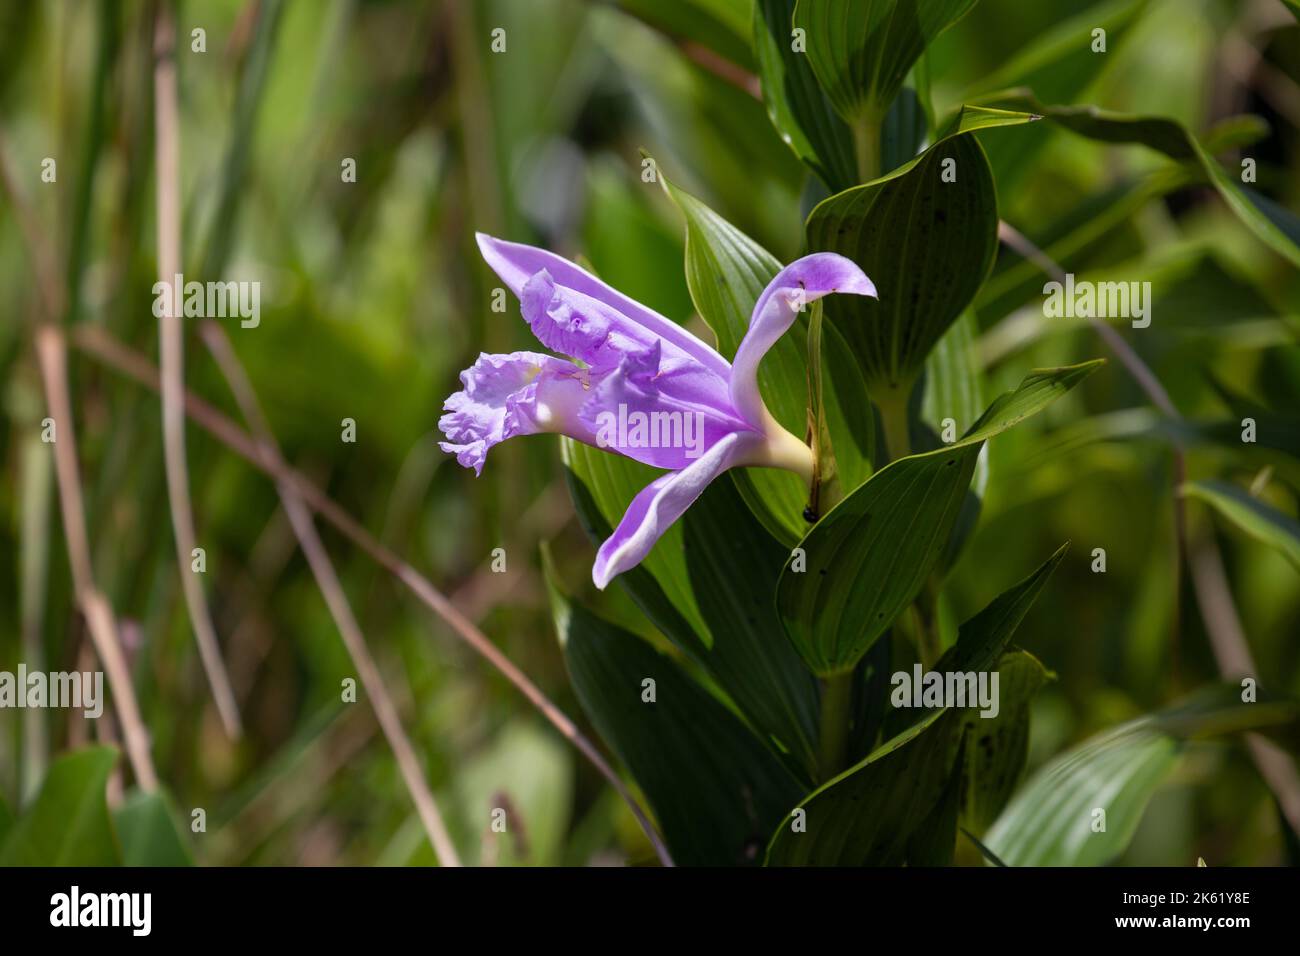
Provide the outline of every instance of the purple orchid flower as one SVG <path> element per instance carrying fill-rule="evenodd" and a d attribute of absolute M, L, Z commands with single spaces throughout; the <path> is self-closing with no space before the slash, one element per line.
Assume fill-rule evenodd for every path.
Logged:
<path fill-rule="evenodd" d="M 613 577 L 641 563 L 656 542 L 721 472 L 737 466 L 785 467 L 811 482 L 814 461 L 810 447 L 775 421 L 760 397 L 756 376 L 760 360 L 794 321 L 804 304 L 834 292 L 876 296 L 875 286 L 854 262 L 831 252 L 809 255 L 785 267 L 758 297 L 747 332 L 731 365 L 715 350 L 671 320 L 611 288 L 575 264 L 542 249 L 477 234 L 482 257 L 521 301 L 523 316 L 542 345 L 577 361 L 537 353 L 485 354 L 459 376 L 464 388 L 447 399 L 439 426 L 448 439 L 439 446 L 478 474 L 491 447 L 518 434 L 557 433 L 668 470 L 636 495 L 614 533 L 600 546 L 593 569 L 594 584 L 603 590 Z"/>

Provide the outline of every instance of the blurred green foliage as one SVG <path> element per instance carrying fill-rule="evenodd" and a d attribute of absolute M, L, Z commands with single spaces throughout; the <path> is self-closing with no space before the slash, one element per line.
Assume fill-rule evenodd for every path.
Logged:
<path fill-rule="evenodd" d="M 493 280 L 472 246 L 476 229 L 584 258 L 612 285 L 699 331 L 684 274 L 684 220 L 660 187 L 641 181 L 641 154 L 784 262 L 803 249 L 803 214 L 825 193 L 774 129 L 755 85 L 751 2 L 730 0 L 263 3 L 276 22 L 254 111 L 240 94 L 257 46 L 258 3 L 188 0 L 177 8 L 186 271 L 224 259 L 223 277 L 262 282 L 260 327 L 227 327 L 286 455 L 382 541 L 428 575 L 570 714 L 583 721 L 552 627 L 537 545 L 549 540 L 560 580 L 586 583 L 593 553 L 564 490 L 558 441 L 541 437 L 503 444 L 478 480 L 435 447 L 440 404 L 477 352 L 536 347 L 518 314 L 489 309 Z M 1198 606 L 1174 555 L 1172 441 L 1187 443 L 1188 481 L 1261 482 L 1260 499 L 1293 520 L 1300 502 L 1300 274 L 1186 167 L 1147 147 L 1088 140 L 1053 120 L 978 135 L 992 166 L 1001 217 L 1079 276 L 1152 281 L 1152 328 L 1128 337 L 1188 421 L 1165 423 L 1115 361 L 1037 417 L 991 442 L 981 519 L 951 574 L 940 616 L 949 634 L 1066 539 L 1074 543 L 1016 635 L 1055 675 L 1034 701 L 1030 770 L 1098 731 L 1156 709 L 1218 674 Z M 70 364 L 94 572 L 120 619 L 156 762 L 181 822 L 204 807 L 208 828 L 169 849 L 208 864 L 431 863 L 432 852 L 369 708 L 340 703 L 339 686 L 354 671 L 268 480 L 193 425 L 187 431 L 190 483 L 211 604 L 248 733 L 236 743 L 224 737 L 201 672 L 181 594 L 165 494 L 158 397 L 74 351 Z M 1040 102 L 1170 117 L 1200 135 L 1241 112 L 1263 117 L 1262 138 L 1214 151 L 1230 174 L 1246 154 L 1259 162 L 1256 192 L 1281 209 L 1300 210 L 1300 23 L 1279 0 L 981 0 L 925 57 L 937 114 L 1010 87 L 1029 87 Z M 0 3 L 0 114 L 6 160 L 54 261 L 68 303 L 62 321 L 97 324 L 151 358 L 156 354 L 151 3 Z M 347 540 L 322 532 L 465 860 L 501 864 L 648 862 L 652 853 L 626 810 L 594 771 L 511 688 Z M 48 447 L 38 439 L 45 406 L 31 342 L 41 300 L 18 208 L 0 200 L 0 282 L 9 293 L 0 332 L 0 668 L 86 669 L 88 636 L 75 608 Z M 1121 862 L 1220 865 L 1283 862 L 1284 822 L 1241 747 L 1203 743 L 1156 794 Z M 1086 324 L 1041 317 L 1042 274 L 1004 246 L 974 306 L 972 335 L 993 395 L 1017 385 L 1028 368 L 1070 365 L 1104 352 Z M 1217 538 L 1258 671 L 1278 693 L 1300 695 L 1300 581 L 1284 553 L 1193 500 L 1188 534 Z M 79 746 L 114 733 L 67 710 L 0 713 L 0 830 Z M 633 634 L 669 649 L 618 587 L 581 597 Z M 191 336 L 187 385 L 237 419 L 224 381 Z M 220 248 L 223 172 L 239 152 L 227 256 Z M 157 826 L 157 808 L 138 808 L 116 820 L 118 835 Z M 1274 424 L 1249 448 L 1236 435 L 1245 412 Z M 522 825 L 494 835 L 490 811 L 504 805 Z M 1108 52 L 1092 54 L 1085 39 L 1098 24 L 1108 28 Z M 508 572 L 488 571 L 496 547 L 506 548 Z M 342 419 L 357 421 L 357 443 L 340 442 Z M 43 158 L 57 160 L 57 181 L 41 182 Z M 1093 548 L 1106 549 L 1106 573 L 1091 570 Z M 506 52 L 491 52 L 492 29 L 505 29 Z M 206 53 L 191 51 L 194 28 L 206 30 Z M 341 180 L 343 159 L 356 159 L 356 182 Z"/>

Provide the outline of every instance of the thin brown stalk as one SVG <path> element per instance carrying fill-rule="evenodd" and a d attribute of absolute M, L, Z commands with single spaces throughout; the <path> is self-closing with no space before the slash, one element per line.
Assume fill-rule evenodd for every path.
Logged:
<path fill-rule="evenodd" d="M 629 806 L 665 867 L 672 865 L 671 857 L 654 827 L 630 791 L 596 747 L 558 707 L 456 607 L 430 581 L 371 535 L 363 526 L 297 470 L 286 464 L 276 448 L 257 441 L 212 405 L 187 391 L 184 396 L 185 411 L 194 422 L 264 473 L 293 487 L 307 505 L 402 582 L 416 597 L 448 625 L 453 633 L 497 669 L 599 772 Z M 160 387 L 158 370 L 146 358 L 119 342 L 100 326 L 79 325 L 73 341 L 79 349 L 155 391 Z"/>
<path fill-rule="evenodd" d="M 160 278 L 172 295 L 164 294 L 165 304 L 159 319 L 160 354 L 163 382 L 161 394 L 166 481 L 183 594 L 202 663 L 226 734 L 236 739 L 242 734 L 238 708 L 220 650 L 203 586 L 191 564 L 197 546 L 185 448 L 185 416 L 183 408 L 184 343 L 180 317 L 174 307 L 181 290 L 172 288 L 181 270 L 179 159 L 179 129 L 175 56 L 175 29 L 168 4 L 159 4 L 154 37 L 154 72 L 158 263 Z"/>
<path fill-rule="evenodd" d="M 1180 491 L 1186 477 L 1185 454 L 1176 442 L 1173 447 L 1174 465 L 1174 518 L 1178 552 L 1188 561 L 1194 592 L 1220 673 L 1229 679 L 1256 674 L 1254 661 L 1241 624 L 1222 559 L 1212 531 L 1200 536 L 1194 545 L 1187 536 L 1186 503 Z M 1260 774 L 1275 796 L 1290 826 L 1300 836 L 1300 774 L 1286 753 L 1256 733 L 1246 735 L 1249 750 Z M 1156 375 L 1115 329 L 1105 322 L 1091 317 L 1090 324 L 1114 352 L 1149 400 L 1174 421 L 1182 418 Z M 999 222 L 999 239 L 1058 282 L 1064 283 L 1066 274 L 1059 264 L 1006 222 Z"/>
<path fill-rule="evenodd" d="M 314 525 L 312 514 L 290 482 L 276 481 L 284 509 L 372 705 L 377 719 L 392 750 L 409 793 L 440 863 L 445 866 L 461 866 L 460 859 L 432 793 L 427 784 L 414 749 L 402 726 L 400 718 L 322 541 Z M 268 450 L 278 447 L 249 380 L 223 329 L 213 319 L 206 319 L 201 326 L 201 335 L 227 382 L 248 426 L 261 444 L 264 464 L 270 461 Z"/>
<path fill-rule="evenodd" d="M 44 383 L 48 408 L 56 428 L 54 445 L 56 478 L 76 600 L 84 617 L 99 659 L 106 672 L 129 758 L 138 784 L 145 791 L 157 790 L 158 782 L 150 752 L 149 734 L 142 721 L 117 627 L 116 617 L 108 601 L 95 585 L 85 522 L 83 500 L 76 455 L 76 440 L 67 380 L 65 343 L 61 332 L 51 324 L 42 324 L 36 331 L 36 346 Z"/>

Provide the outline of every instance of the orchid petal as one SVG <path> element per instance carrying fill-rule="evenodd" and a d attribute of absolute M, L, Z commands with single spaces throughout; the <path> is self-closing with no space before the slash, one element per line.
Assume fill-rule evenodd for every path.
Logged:
<path fill-rule="evenodd" d="M 646 334 L 634 337 L 648 345 L 651 338 L 659 338 L 678 349 L 725 381 L 731 367 L 715 350 L 676 323 L 612 288 L 579 266 L 551 252 L 524 244 L 509 242 L 478 233 L 476 237 L 483 258 L 522 303 L 526 284 L 539 273 L 545 272 L 556 286 L 596 301 L 634 327 L 642 329 Z"/>
<path fill-rule="evenodd" d="M 658 341 L 647 350 L 626 354 L 616 369 L 595 379 L 588 399 L 579 412 L 582 423 L 595 434 L 597 446 L 656 467 L 674 470 L 683 468 L 700 458 L 707 449 L 730 433 L 751 430 L 735 416 L 726 399 L 722 408 L 678 388 L 661 388 L 660 348 Z"/>
<path fill-rule="evenodd" d="M 615 531 L 599 548 L 592 573 L 595 586 L 603 590 L 613 577 L 634 567 L 646 557 L 658 540 L 717 476 L 740 461 L 763 437 L 753 432 L 733 432 L 715 444 L 701 457 L 683 469 L 660 476 L 635 496 Z"/>
<path fill-rule="evenodd" d="M 586 398 L 586 372 L 571 362 L 543 354 L 522 351 L 508 354 L 481 354 L 473 366 L 461 373 L 462 390 L 447 398 L 439 426 L 449 441 L 439 442 L 442 450 L 456 455 L 459 464 L 481 473 L 488 449 L 516 435 L 544 432 L 559 432 L 592 444 L 595 436 L 581 423 L 579 411 Z"/>
<path fill-rule="evenodd" d="M 816 253 L 799 259 L 782 269 L 766 287 L 755 305 L 747 332 L 735 355 L 730 383 L 731 402 L 736 411 L 754 428 L 764 427 L 765 409 L 757 384 L 757 370 L 763 356 L 791 326 L 804 305 L 832 293 L 846 293 L 876 297 L 874 284 L 857 265 L 845 257 L 832 253 Z"/>

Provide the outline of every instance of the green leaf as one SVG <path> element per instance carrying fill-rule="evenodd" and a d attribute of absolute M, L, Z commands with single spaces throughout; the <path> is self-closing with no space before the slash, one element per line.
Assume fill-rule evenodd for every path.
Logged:
<path fill-rule="evenodd" d="M 606 622 L 564 597 L 551 579 L 552 608 L 567 667 L 580 703 L 600 734 L 630 771 L 651 804 L 676 863 L 686 865 L 741 865 L 760 862 L 763 841 L 798 796 L 801 787 L 778 759 L 728 710 L 684 674 L 676 664 L 633 635 Z M 654 680 L 654 702 L 643 701 L 647 680 Z"/>
<path fill-rule="evenodd" d="M 969 443 L 990 438 L 1034 415 L 1063 395 L 1106 363 L 1103 358 L 1074 365 L 1051 369 L 1032 370 L 1015 389 L 1003 393 L 997 397 L 957 444 Z"/>
<path fill-rule="evenodd" d="M 975 835 L 984 833 L 1006 805 L 1020 781 L 1027 757 L 1030 726 L 1030 703 L 1048 677 L 1048 672 L 1034 656 L 1024 651 L 1017 651 L 1003 656 L 999 664 L 999 712 L 996 717 L 971 721 L 968 731 L 963 775 L 961 820 Z"/>
<path fill-rule="evenodd" d="M 1187 483 L 1182 488 L 1182 494 L 1200 499 L 1213 507 L 1223 516 L 1252 537 L 1280 552 L 1300 572 L 1300 522 L 1236 486 L 1216 479 Z"/>
<path fill-rule="evenodd" d="M 984 839 L 996 855 L 1011 866 L 1100 866 L 1118 857 L 1131 841 L 1150 797 L 1173 770 L 1190 739 L 1260 728 L 1295 727 L 1300 710 L 1294 701 L 1242 703 L 1240 686 L 1228 684 L 1212 687 L 1179 704 L 1112 729 L 1081 744 L 1044 765 L 1016 795 Z M 1105 813 L 1105 830 L 1100 829 L 1099 810 Z"/>
<path fill-rule="evenodd" d="M 749 3 L 744 0 L 618 0 L 618 6 L 676 40 L 691 41 L 746 69 L 752 69 L 754 64 L 749 41 Z"/>
<path fill-rule="evenodd" d="M 666 530 L 650 553 L 638 566 L 616 578 L 652 622 L 680 647 L 693 652 L 713 646 L 714 638 L 700 613 L 685 565 L 682 522 L 678 522 Z M 639 462 L 562 437 L 561 448 L 567 483 L 579 519 L 590 539 L 598 544 L 606 539 L 621 519 L 628 505 L 638 492 L 656 478 L 660 472 Z"/>
<path fill-rule="evenodd" d="M 825 677 L 851 669 L 920 591 L 945 546 L 961 508 L 980 449 L 979 443 L 901 459 L 890 464 L 831 510 L 807 535 L 780 577 L 777 594 L 778 611 L 796 647 L 814 672 Z"/>
<path fill-rule="evenodd" d="M 914 853 L 917 863 L 940 861 L 955 837 L 956 816 L 943 807 L 945 794 L 953 795 L 956 762 L 972 724 L 982 723 L 976 710 L 934 709 L 855 765 L 815 790 L 801 802 L 806 830 L 800 833 L 784 820 L 769 842 L 767 860 L 770 865 L 894 865 L 908 861 Z M 958 642 L 935 667 L 937 671 L 979 671 L 1014 663 L 1000 655 L 1064 553 L 1063 547 L 1035 572 L 1003 594 L 959 629 Z M 915 839 L 916 830 L 927 825 L 941 827 L 943 836 L 930 840 Z"/>
<path fill-rule="evenodd" d="M 975 343 L 978 326 L 974 312 L 968 308 L 938 341 L 927 361 L 921 412 L 922 420 L 940 436 L 944 433 L 944 419 L 952 419 L 959 433 L 972 426 L 985 406 L 984 376 L 975 351 Z M 964 545 L 977 524 L 989 475 L 988 456 L 983 454 L 977 461 L 972 488 L 968 493 L 940 566 L 944 572 L 954 566 Z"/>
<path fill-rule="evenodd" d="M 721 479 L 710 485 L 683 518 L 664 535 L 644 563 L 615 579 L 660 631 L 711 675 L 758 729 L 776 740 L 802 774 L 814 764 L 817 693 L 815 682 L 786 638 L 779 621 L 771 612 L 771 597 L 788 551 L 774 540 L 755 519 L 730 483 Z M 637 491 L 654 476 L 653 470 L 627 459 L 565 440 L 564 449 L 570 487 L 579 516 L 594 541 L 604 541 Z"/>
<path fill-rule="evenodd" d="M 838 252 L 854 260 L 876 284 L 880 298 L 832 297 L 826 301 L 826 312 L 851 346 L 867 377 L 867 386 L 877 404 L 904 400 L 929 353 L 952 323 L 969 306 L 992 267 L 997 247 L 997 202 L 992 175 L 980 144 L 967 134 L 976 130 L 1027 123 L 1037 118 L 1029 114 L 965 107 L 950 121 L 938 142 L 918 157 L 880 179 L 827 198 L 812 211 L 805 226 L 809 250 Z M 943 173 L 956 174 L 957 182 L 944 182 Z"/>
<path fill-rule="evenodd" d="M 719 352 L 730 361 L 747 332 L 754 305 L 769 282 L 779 273 L 782 264 L 770 253 L 693 196 L 661 177 L 665 190 L 686 218 L 686 279 L 696 309 L 715 334 Z M 834 357 L 825 364 L 829 383 L 826 408 L 833 447 L 849 480 L 862 481 L 870 472 L 872 438 L 868 399 L 860 371 L 844 352 L 839 334 L 827 331 L 827 351 Z M 805 316 L 769 350 L 758 368 L 758 383 L 764 402 L 777 421 L 795 436 L 805 436 L 808 427 L 807 320 Z M 742 469 L 731 475 L 750 508 L 779 542 L 794 544 L 808 527 L 803 517 L 809 493 L 798 475 L 778 469 Z"/>
<path fill-rule="evenodd" d="M 976 0 L 799 0 L 794 11 L 794 27 L 805 29 L 808 64 L 837 113 L 849 124 L 878 123 L 902 86 L 913 65 L 932 41 L 973 7 Z"/>
<path fill-rule="evenodd" d="M 767 865 L 886 866 L 905 863 L 909 839 L 937 804 L 949 780 L 958 745 L 943 721 L 953 722 L 955 716 L 939 709 L 875 750 L 868 757 L 812 792 L 795 808 L 804 810 L 804 831 L 796 831 L 794 812 L 779 824 L 768 844 Z"/>
<path fill-rule="evenodd" d="M 891 105 L 881 129 L 881 171 L 890 171 L 903 165 L 916 157 L 926 139 L 929 128 L 929 120 L 923 103 L 917 91 L 910 87 L 904 87 Z"/>
<path fill-rule="evenodd" d="M 815 673 L 825 676 L 849 670 L 914 599 L 945 550 L 962 505 L 983 441 L 1035 414 L 1100 366 L 1100 360 L 1079 365 L 1031 372 L 1017 389 L 999 396 L 959 441 L 928 453 L 899 459 L 880 471 L 830 511 L 800 542 L 806 569 L 799 572 L 800 555 L 794 554 L 781 574 L 777 592 L 777 609 L 795 646 Z"/>
<path fill-rule="evenodd" d="M 1175 160 L 1189 163 L 1197 167 L 1237 217 L 1255 236 L 1296 267 L 1300 267 L 1300 217 L 1256 192 L 1242 186 L 1237 175 L 1229 175 L 1196 136 L 1180 123 L 1163 117 L 1124 114 L 1103 110 L 1093 106 L 1044 106 L 1025 90 L 997 98 L 1002 102 L 1031 109 L 1078 134 L 1101 142 L 1145 145 Z"/>
<path fill-rule="evenodd" d="M 942 794 L 926 819 L 913 831 L 907 845 L 906 862 L 909 867 L 926 866 L 950 866 L 954 853 L 962 795 L 964 761 L 968 754 L 968 747 L 963 740 L 957 747 L 954 765 L 948 777 L 948 782 Z"/>
<path fill-rule="evenodd" d="M 169 797 L 160 792 L 150 793 L 136 791 L 130 795 L 114 813 L 114 819 L 122 848 L 122 864 L 129 866 L 185 867 L 194 865 L 192 853 L 183 830 L 177 823 L 177 815 Z"/>
<path fill-rule="evenodd" d="M 121 863 L 121 855 L 110 820 L 105 794 L 108 777 L 118 757 L 117 751 L 109 747 L 88 747 L 63 756 L 53 762 L 34 801 L 14 823 L 0 852 L 0 866 L 109 866 Z"/>
<path fill-rule="evenodd" d="M 755 3 L 754 46 L 763 96 L 772 123 L 790 147 L 833 192 L 857 183 L 857 169 L 851 132 L 822 92 L 805 53 L 794 51 L 792 41 L 792 22 L 795 0 L 759 0 Z"/>
<path fill-rule="evenodd" d="M 1003 657 L 1011 637 L 1016 631 L 1068 549 L 1068 543 L 1063 545 L 1043 564 L 1027 577 L 1000 595 L 973 617 L 960 626 L 957 641 L 944 655 L 936 665 L 936 671 L 978 671 L 989 670 Z"/>
<path fill-rule="evenodd" d="M 772 599 L 788 552 L 755 521 L 735 489 L 722 480 L 709 487 L 684 517 L 686 564 L 702 614 L 716 639 L 708 653 L 694 656 L 735 702 L 752 725 L 779 742 L 779 749 L 789 753 L 801 776 L 809 775 L 816 762 L 818 691 L 816 683 L 787 637 L 780 621 L 772 612 Z"/>

